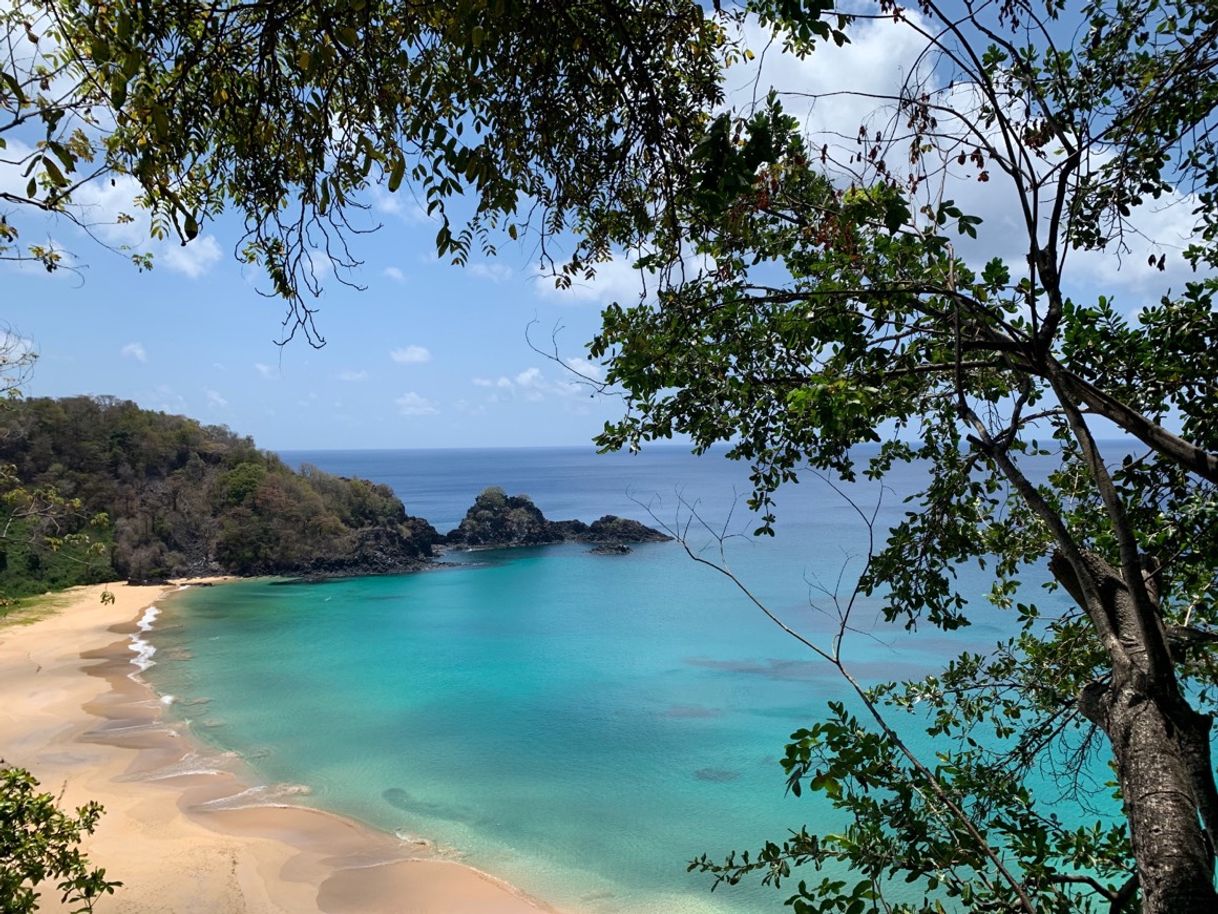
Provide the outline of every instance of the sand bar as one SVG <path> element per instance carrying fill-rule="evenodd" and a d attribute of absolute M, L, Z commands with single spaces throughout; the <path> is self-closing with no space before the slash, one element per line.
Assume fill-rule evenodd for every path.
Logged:
<path fill-rule="evenodd" d="M 87 846 L 91 860 L 125 885 L 97 905 L 97 914 L 259 914 L 266 912 L 351 914 L 533 914 L 551 910 L 485 873 L 439 857 L 421 843 L 408 843 L 341 817 L 295 806 L 232 804 L 252 786 L 239 761 L 206 755 L 189 737 L 162 719 L 163 705 L 149 687 L 133 677 L 131 638 L 146 608 L 176 589 L 109 584 L 115 603 L 101 604 L 102 586 L 76 588 L 53 599 L 54 606 L 0 625 L 0 755 L 9 763 L 30 769 L 48 791 L 62 792 L 65 806 L 97 799 L 107 811 Z M 54 888 L 42 895 L 42 911 L 61 911 Z"/>

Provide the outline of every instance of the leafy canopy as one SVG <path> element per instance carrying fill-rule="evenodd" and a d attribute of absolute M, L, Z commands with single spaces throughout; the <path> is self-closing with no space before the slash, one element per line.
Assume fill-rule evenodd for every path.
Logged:
<path fill-rule="evenodd" d="M 492 228 L 512 236 L 533 232 L 544 260 L 565 277 L 588 268 L 616 241 L 651 227 L 659 201 L 676 187 L 679 157 L 706 108 L 716 102 L 723 30 L 690 0 L 647 0 L 625 3 L 482 0 L 420 4 L 383 0 L 113 3 L 72 0 L 17 0 L 0 17 L 8 37 L 0 65 L 0 153 L 29 180 L 25 195 L 0 191 L 0 200 L 88 218 L 73 209 L 73 197 L 87 181 L 122 176 L 138 188 L 138 205 L 151 215 L 151 234 L 190 243 L 206 222 L 231 207 L 246 221 L 239 257 L 266 267 L 271 293 L 291 303 L 284 328 L 320 343 L 308 299 L 321 291 L 313 257 L 328 256 L 348 283 L 358 262 L 347 241 L 376 226 L 365 215 L 370 187 L 411 192 L 439 220 L 438 253 L 462 264 L 476 246 L 493 252 Z M 561 261 L 551 260 L 552 238 L 574 226 L 581 240 Z M 14 256 L 16 226 L 0 222 L 0 255 Z M 25 253 L 55 267 L 59 255 L 31 247 Z"/>
<path fill-rule="evenodd" d="M 79 847 L 82 836 L 93 833 L 102 812 L 99 804 L 90 802 L 71 813 L 60 810 L 55 796 L 38 790 L 38 781 L 25 771 L 7 766 L 0 762 L 0 908 L 12 914 L 27 914 L 38 909 L 38 886 L 49 879 L 61 893 L 61 902 L 74 914 L 93 912 L 95 901 L 107 894 L 112 894 L 121 883 L 105 879 L 105 869 L 92 866 Z"/>

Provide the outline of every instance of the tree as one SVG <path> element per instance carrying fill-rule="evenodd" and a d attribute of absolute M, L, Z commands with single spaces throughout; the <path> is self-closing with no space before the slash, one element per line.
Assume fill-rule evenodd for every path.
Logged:
<path fill-rule="evenodd" d="M 755 0 L 752 8 L 795 54 L 824 53 L 817 43 L 845 43 L 868 18 L 913 31 L 926 45 L 883 121 L 864 124 L 853 142 L 802 136 L 777 95 L 755 111 L 719 113 L 719 61 L 736 53 L 719 23 L 691 2 L 464 2 L 453 5 L 365 2 L 84 4 L 67 0 L 17 0 L 7 20 L 10 47 L 47 43 L 42 65 L 11 54 L 3 70 L 4 139 L 23 137 L 33 184 L 7 201 L 67 212 L 80 181 L 115 175 L 135 183 L 156 233 L 188 241 L 227 205 L 247 219 L 241 256 L 266 266 L 273 292 L 291 303 L 285 327 L 319 343 L 307 296 L 318 288 L 311 257 L 319 249 L 350 269 L 363 191 L 378 181 L 394 192 L 408 179 L 440 221 L 437 249 L 460 263 L 495 231 L 535 231 L 542 260 L 566 280 L 623 246 L 663 280 L 648 306 L 610 308 L 593 349 L 627 393 L 630 413 L 599 439 L 608 448 L 684 432 L 701 448 L 723 439 L 754 468 L 754 503 L 772 533 L 774 492 L 805 465 L 850 479 L 858 470 L 854 444 L 882 442 L 865 471 L 880 478 L 899 461 L 928 460 L 936 471 L 915 512 L 873 557 L 859 589 L 883 597 L 889 616 L 956 629 L 969 621 L 952 572 L 961 561 L 992 557 L 999 604 L 1015 603 L 1026 630 L 987 657 L 962 657 L 934 680 L 860 691 L 878 734 L 843 705 L 793 741 L 786 759 L 793 789 L 807 783 L 856 814 L 855 830 L 829 841 L 804 833 L 764 851 L 760 864 L 777 880 L 796 862 L 847 861 L 866 876 L 852 896 L 830 882 L 798 890 L 799 911 L 882 905 L 888 879 L 899 873 L 923 888 L 926 911 L 946 892 L 973 910 L 1108 907 L 1153 911 L 1211 911 L 1218 810 L 1210 751 L 1216 454 L 1214 280 L 1218 170 L 1213 138 L 1218 13 L 1213 0 L 1097 0 L 1069 12 L 1058 0 L 899 7 L 885 0 L 844 15 L 824 1 Z M 1128 822 L 1102 834 L 1066 829 L 1037 807 L 1021 776 L 1051 748 L 1081 741 L 1096 729 L 1108 742 Z M 1128 317 L 1071 281 L 1081 254 L 1189 264 L 1200 273 Z M 1020 251 L 975 259 L 988 229 L 954 199 L 965 182 L 1005 187 L 1020 226 Z M 903 749 L 882 708 L 915 704 L 934 708 L 933 729 L 958 743 L 931 768 Z M 1152 199 L 1184 209 L 1191 240 L 1182 252 L 1140 234 L 1138 218 Z M 1076 601 L 1077 612 L 1048 620 L 1018 594 L 1019 579 L 1047 574 Z M 1143 444 L 1129 459 L 1096 443 L 1100 416 Z M 1029 455 L 1056 455 L 1059 467 L 1043 484 L 1023 471 Z M 967 742 L 977 728 L 996 730 L 1003 751 Z M 570 229 L 575 250 L 556 262 L 551 246 Z M 731 880 L 757 866 L 705 864 Z"/>
<path fill-rule="evenodd" d="M 53 880 L 62 894 L 61 901 L 75 914 L 91 913 L 97 899 L 113 892 L 121 883 L 105 879 L 105 869 L 92 867 L 79 848 L 82 835 L 93 833 L 103 809 L 91 801 L 70 814 L 59 809 L 55 796 L 38 791 L 39 782 L 24 770 L 9 767 L 0 762 L 0 908 L 12 914 L 27 914 L 38 909 L 36 888 L 46 880 Z"/>
<path fill-rule="evenodd" d="M 18 395 L 31 372 L 36 359 L 36 353 L 31 343 L 23 338 L 7 325 L 0 324 L 0 399 L 10 399 Z"/>
<path fill-rule="evenodd" d="M 944 901 L 975 911 L 1214 912 L 1218 806 L 1212 754 L 1218 559 L 1218 399 L 1215 394 L 1218 163 L 1214 110 L 1218 95 L 1218 5 L 1211 0 L 1093 0 L 1074 10 L 1055 0 L 899 6 L 883 0 L 843 15 L 824 3 L 759 0 L 750 6 L 793 55 L 826 54 L 874 21 L 912 32 L 923 47 L 898 92 L 854 101 L 881 114 L 833 135 L 805 136 L 776 93 L 752 110 L 711 119 L 692 157 L 675 227 L 660 226 L 648 262 L 669 272 L 653 303 L 608 308 L 591 354 L 609 361 L 608 381 L 624 389 L 629 411 L 598 438 L 609 449 L 684 433 L 701 449 L 725 440 L 733 457 L 750 462 L 762 533 L 774 533 L 776 490 L 810 469 L 851 481 L 860 471 L 880 480 L 899 463 L 927 461 L 931 480 L 870 560 L 857 591 L 882 599 L 886 618 L 952 630 L 970 623 L 954 571 L 962 562 L 989 561 L 996 577 L 991 599 L 1018 615 L 1022 632 L 985 656 L 966 654 L 926 681 L 858 688 L 858 704 L 833 704 L 826 720 L 793 735 L 784 763 L 792 790 L 817 789 L 853 818 L 841 835 L 797 833 L 751 857 L 693 863 L 731 882 L 758 870 L 777 885 L 799 864 L 847 864 L 863 878 L 852 892 L 841 881 L 800 882 L 791 900 L 796 911 L 936 911 Z M 1109 828 L 1069 827 L 1038 802 L 1026 776 L 1054 757 L 1068 777 L 1088 746 L 1110 758 L 1125 819 Z M 1130 314 L 1078 277 L 1088 256 L 1116 269 L 1124 258 L 1146 260 L 1166 277 Z M 1017 229 L 994 237 L 961 200 L 979 185 L 1004 194 Z M 937 741 L 938 760 L 921 760 L 906 747 L 891 714 L 915 710 Z M 1046 580 L 1072 597 L 1072 611 L 1047 617 L 1019 586 Z M 1143 226 L 1152 201 L 1183 223 L 1186 240 L 1147 237 Z M 1032 457 L 1053 457 L 1056 467 L 1045 481 L 1028 475 Z M 1114 426 L 1135 444 L 1109 446 L 1096 439 Z M 693 254 L 709 264 L 698 276 L 684 275 Z M 902 878 L 914 886 L 898 903 L 889 893 Z M 873 457 L 859 456 L 862 443 L 879 443 Z M 822 653 L 841 664 L 836 642 Z"/>
<path fill-rule="evenodd" d="M 0 72 L 0 154 L 28 180 L 24 195 L 0 188 L 0 198 L 14 207 L 65 214 L 87 226 L 89 217 L 78 205 L 83 186 L 99 180 L 122 181 L 136 193 L 129 222 L 140 209 L 149 214 L 151 236 L 190 242 L 208 221 L 230 206 L 246 221 L 238 257 L 266 268 L 272 293 L 290 303 L 284 331 L 321 343 L 309 299 L 321 289 L 314 258 L 328 257 L 346 283 L 358 262 L 347 244 L 352 235 L 375 227 L 365 215 L 369 187 L 410 188 L 439 223 L 437 251 L 461 264 L 476 246 L 493 252 L 492 230 L 534 233 L 542 258 L 560 273 L 585 271 L 621 236 L 638 233 L 655 219 L 655 195 L 669 193 L 679 178 L 677 160 L 705 110 L 717 102 L 722 28 L 691 0 L 621 2 L 506 0 L 419 4 L 388 0 L 214 2 L 203 0 L 100 4 L 69 0 L 16 0 L 0 19 L 7 32 Z M 61 260 L 43 244 L 15 254 L 16 223 L 0 221 L 0 256 L 34 256 L 52 270 Z M 552 259 L 553 241 L 576 222 L 580 240 L 561 262 Z"/>

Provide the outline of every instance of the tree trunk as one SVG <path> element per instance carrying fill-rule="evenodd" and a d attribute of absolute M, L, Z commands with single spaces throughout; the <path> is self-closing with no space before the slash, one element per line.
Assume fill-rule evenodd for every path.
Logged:
<path fill-rule="evenodd" d="M 1144 914 L 1215 914 L 1218 910 L 1218 897 L 1213 884 L 1213 849 L 1199 816 L 1214 788 L 1209 749 L 1210 720 L 1181 703 L 1169 710 L 1141 689 L 1137 672 L 1110 686 L 1086 689 L 1080 700 L 1080 710 L 1108 734 L 1114 754 L 1142 893 Z"/>
<path fill-rule="evenodd" d="M 1218 825 L 1218 799 L 1210 748 L 1211 718 L 1192 709 L 1180 692 L 1172 669 L 1151 684 L 1152 656 L 1159 655 L 1169 667 L 1174 661 L 1166 647 L 1166 634 L 1156 604 L 1151 612 L 1138 606 L 1119 571 L 1095 554 L 1085 554 L 1074 564 L 1059 552 L 1052 557 L 1049 570 L 1097 624 L 1110 627 L 1121 645 L 1112 658 L 1111 682 L 1096 681 L 1083 690 L 1078 703 L 1080 711 L 1107 734 L 1114 755 L 1143 901 L 1142 914 L 1218 914 L 1218 894 L 1214 887 L 1214 848 Z M 1157 602 L 1157 588 L 1147 579 L 1147 598 Z M 1080 569 L 1091 580 L 1089 589 L 1079 580 Z M 1152 646 L 1147 639 L 1162 639 Z"/>

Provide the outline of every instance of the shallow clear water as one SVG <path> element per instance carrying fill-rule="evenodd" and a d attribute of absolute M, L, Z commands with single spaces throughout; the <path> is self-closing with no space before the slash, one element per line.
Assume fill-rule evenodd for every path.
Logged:
<path fill-rule="evenodd" d="M 842 682 L 775 626 L 724 579 L 671 543 L 639 546 L 627 557 L 595 557 L 583 545 L 455 555 L 456 567 L 405 576 L 355 579 L 310 585 L 256 581 L 191 591 L 177 598 L 154 633 L 159 662 L 146 675 L 207 742 L 243 753 L 267 782 L 308 785 L 307 801 L 387 829 L 434 838 L 474 864 L 552 902 L 587 911 L 690 912 L 782 910 L 783 895 L 753 886 L 709 891 L 708 879 L 684 873 L 690 857 L 752 847 L 804 824 L 823 830 L 834 825 L 832 814 L 810 798 L 787 798 L 778 760 L 788 733 L 815 720 L 827 699 L 842 696 Z M 391 483 L 413 511 L 448 529 L 485 484 L 530 493 L 549 517 L 593 519 L 606 511 L 649 519 L 635 499 L 650 500 L 663 521 L 682 516 L 678 491 L 709 521 L 722 525 L 747 482 L 738 466 L 658 448 L 640 457 L 602 457 L 576 450 L 288 454 L 335 472 Z M 740 575 L 791 625 L 824 641 L 832 621 L 809 606 L 809 595 L 828 606 L 815 582 L 831 587 L 863 545 L 865 535 L 847 504 L 815 480 L 784 496 L 776 540 L 730 539 L 727 556 Z M 935 669 L 948 655 L 992 641 L 1009 623 L 979 598 L 975 626 L 949 639 L 928 630 L 915 636 L 877 624 L 874 605 L 862 604 L 856 619 L 880 637 L 855 639 L 847 650 L 863 679 L 914 677 Z M 886 498 L 881 523 L 891 523 L 905 508 L 898 497 L 922 481 L 912 469 Z M 964 580 L 980 596 L 986 589 L 985 573 L 968 568 Z M 738 511 L 729 530 L 755 526 Z M 874 499 L 878 489 L 856 487 L 859 500 Z M 694 541 L 716 545 L 704 531 Z"/>

